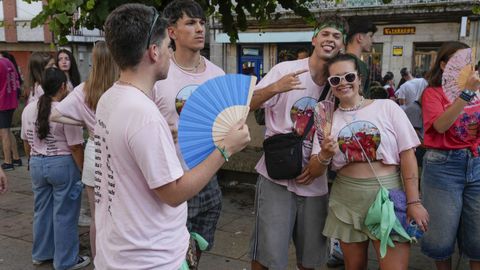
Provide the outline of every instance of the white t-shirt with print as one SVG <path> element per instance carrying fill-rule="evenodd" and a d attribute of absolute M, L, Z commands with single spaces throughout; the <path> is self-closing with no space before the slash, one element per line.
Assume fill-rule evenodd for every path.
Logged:
<path fill-rule="evenodd" d="M 312 79 L 310 72 L 306 72 L 298 76 L 304 90 L 293 90 L 275 95 L 264 103 L 261 107 L 265 109 L 265 124 L 266 128 L 265 139 L 276 134 L 285 134 L 294 131 L 298 134 L 303 134 L 310 117 L 314 117 L 313 115 L 315 106 L 325 86 L 318 86 Z M 309 185 L 297 184 L 294 179 L 277 181 L 269 178 L 265 163 L 265 155 L 263 155 L 255 167 L 258 173 L 270 180 L 278 184 L 286 186 L 289 191 L 301 196 L 320 196 L 328 193 L 326 174 L 317 178 Z M 274 66 L 258 84 L 255 89 L 256 90 L 263 88 L 279 80 L 284 76 L 293 72 L 305 69 L 309 69 L 309 58 L 299 60 L 283 62 Z M 304 142 L 303 147 L 303 167 L 307 164 L 311 156 L 313 135 L 315 131 L 315 127 L 313 125 Z"/>
<path fill-rule="evenodd" d="M 339 148 L 332 160 L 332 170 L 336 171 L 352 162 L 367 162 L 366 154 L 370 161 L 380 161 L 385 164 L 392 165 L 400 165 L 400 153 L 406 150 L 417 147 L 420 143 L 415 131 L 404 111 L 394 101 L 387 99 L 377 99 L 370 104 L 358 110 L 348 112 L 337 109 L 334 113 L 332 127 L 332 135 L 338 142 Z M 313 153 L 318 153 L 321 149 L 315 141 Z"/>
<path fill-rule="evenodd" d="M 177 207 L 170 207 L 156 195 L 154 189 L 170 183 L 181 177 L 183 171 L 175 152 L 173 140 L 167 123 L 152 100 L 139 90 L 131 86 L 115 84 L 100 98 L 96 111 L 95 140 L 96 161 L 95 184 L 97 242 L 97 254 L 95 260 L 95 268 L 103 269 L 179 269 L 188 248 L 189 234 L 186 227 L 187 211 L 187 204 L 183 203 Z"/>
<path fill-rule="evenodd" d="M 189 98 L 199 85 L 210 79 L 226 74 L 223 70 L 204 58 L 206 68 L 204 72 L 200 73 L 193 73 L 187 72 L 181 69 L 170 59 L 170 66 L 167 78 L 156 82 L 153 91 L 152 98 L 162 114 L 165 118 L 170 128 L 177 129 L 180 114 L 183 107 Z M 176 151 L 181 160 L 183 168 L 187 171 L 188 167 L 182 157 L 180 149 L 178 144 L 176 144 Z"/>
<path fill-rule="evenodd" d="M 34 156 L 37 155 L 51 156 L 66 155 L 70 155 L 71 153 L 69 146 L 82 144 L 84 141 L 82 133 L 82 128 L 78 126 L 69 125 L 53 122 L 49 122 L 50 126 L 50 131 L 46 138 L 42 140 L 38 138 L 38 135 L 35 123 L 36 123 L 38 112 L 38 100 L 28 104 L 24 109 L 22 113 L 22 118 L 21 137 L 23 140 L 27 140 L 31 148 L 30 155 Z M 58 102 L 52 102 L 51 107 L 52 111 L 58 104 Z"/>

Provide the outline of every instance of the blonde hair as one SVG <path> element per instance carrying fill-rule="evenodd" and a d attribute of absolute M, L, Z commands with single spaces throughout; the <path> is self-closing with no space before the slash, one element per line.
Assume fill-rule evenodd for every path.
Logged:
<path fill-rule="evenodd" d="M 109 89 L 118 78 L 119 74 L 119 69 L 108 49 L 104 41 L 97 41 L 94 46 L 92 54 L 92 68 L 86 81 L 84 86 L 85 98 L 85 102 L 89 108 L 95 111 L 98 102 L 103 93 Z"/>

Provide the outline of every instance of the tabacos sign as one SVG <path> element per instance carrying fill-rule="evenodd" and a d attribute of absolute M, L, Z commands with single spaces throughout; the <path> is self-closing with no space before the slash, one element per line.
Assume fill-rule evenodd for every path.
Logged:
<path fill-rule="evenodd" d="M 385 27 L 383 30 L 383 34 L 386 35 L 411 35 L 415 34 L 416 30 L 416 28 L 414 27 Z"/>

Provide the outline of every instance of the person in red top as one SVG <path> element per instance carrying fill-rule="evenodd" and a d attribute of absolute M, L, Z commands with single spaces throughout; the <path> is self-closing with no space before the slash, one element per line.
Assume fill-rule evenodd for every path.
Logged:
<path fill-rule="evenodd" d="M 11 151 L 11 144 L 10 129 L 12 122 L 13 114 L 18 105 L 17 90 L 20 85 L 18 75 L 14 66 L 11 61 L 0 55 L 0 133 L 2 140 L 2 144 L 4 155 L 4 163 L 0 166 L 4 170 L 13 170 L 14 168 Z"/>
<path fill-rule="evenodd" d="M 480 130 L 479 126 L 480 118 L 480 99 L 474 93 L 480 89 L 480 79 L 478 73 L 472 69 L 464 89 L 453 102 L 449 101 L 442 87 L 442 81 L 443 71 L 451 56 L 458 50 L 468 48 L 466 44 L 459 42 L 446 42 L 440 48 L 434 65 L 427 75 L 428 85 L 422 96 L 422 109 L 425 133 L 424 138 L 424 144 L 427 149 L 423 162 L 422 182 L 421 186 L 424 205 L 430 215 L 429 230 L 425 233 L 422 243 L 422 253 L 434 259 L 438 269 L 451 269 L 451 256 L 455 249 L 455 243 L 457 239 L 460 253 L 466 255 L 470 260 L 470 269 L 480 269 L 480 160 L 479 156 Z"/>

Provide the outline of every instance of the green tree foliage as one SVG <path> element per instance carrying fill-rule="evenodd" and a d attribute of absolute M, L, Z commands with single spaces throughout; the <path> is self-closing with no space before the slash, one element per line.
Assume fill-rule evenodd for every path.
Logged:
<path fill-rule="evenodd" d="M 72 29 L 78 29 L 83 26 L 89 29 L 103 29 L 103 25 L 109 13 L 117 7 L 123 4 L 128 3 L 135 2 L 153 6 L 160 10 L 164 8 L 169 1 L 167 0 L 138 0 L 134 1 L 130 0 L 48 0 L 44 5 L 42 11 L 32 20 L 31 27 L 33 28 L 48 23 L 49 26 L 59 44 L 67 44 L 66 36 L 69 35 Z M 234 1 L 230 0 L 196 0 L 204 9 L 208 16 L 212 15 L 221 22 L 224 32 L 228 34 L 232 42 L 238 41 L 238 32 L 243 31 L 247 29 L 247 15 L 254 19 L 262 26 L 280 17 L 280 13 L 276 12 L 276 7 L 279 5 L 286 10 L 293 11 L 294 14 L 301 17 L 310 25 L 314 25 L 315 19 L 313 15 L 307 7 L 316 0 L 238 0 Z M 476 5 L 473 10 L 480 14 L 480 6 Z M 29 3 L 42 0 L 22 0 Z M 382 0 L 383 3 L 389 3 L 393 0 Z M 328 0 L 330 1 L 341 2 L 344 0 Z"/>
<path fill-rule="evenodd" d="M 66 36 L 70 34 L 72 28 L 77 29 L 84 27 L 91 29 L 97 28 L 102 29 L 106 18 L 110 12 L 120 5 L 131 2 L 141 3 L 155 7 L 161 11 L 169 1 L 163 0 L 139 0 L 135 1 L 127 0 L 50 0 L 44 4 L 43 9 L 32 21 L 31 26 L 33 28 L 47 23 L 60 45 L 67 43 Z M 247 15 L 259 22 L 262 25 L 266 25 L 268 22 L 279 18 L 280 14 L 276 12 L 277 5 L 281 5 L 284 9 L 293 11 L 297 15 L 303 18 L 308 23 L 313 25 L 315 18 L 309 11 L 307 5 L 315 0 L 239 0 L 235 1 L 227 0 L 196 0 L 204 9 L 208 16 L 212 15 L 222 23 L 223 31 L 229 35 L 232 42 L 235 42 L 238 38 L 238 31 L 246 30 L 247 26 Z M 22 0 L 29 3 L 42 0 Z"/>

